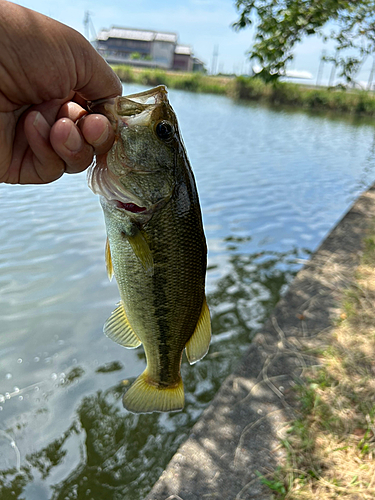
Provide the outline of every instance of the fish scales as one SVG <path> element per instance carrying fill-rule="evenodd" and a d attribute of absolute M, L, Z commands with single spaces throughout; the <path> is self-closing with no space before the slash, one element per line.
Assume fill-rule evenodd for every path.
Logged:
<path fill-rule="evenodd" d="M 193 230 L 198 224 L 196 211 L 193 206 L 188 213 L 180 213 L 175 208 L 179 200 L 172 197 L 170 203 L 161 211 L 153 217 L 143 230 L 153 256 L 154 264 L 154 272 L 152 276 L 148 275 L 118 226 L 107 222 L 110 245 L 119 249 L 111 256 L 122 300 L 125 305 L 129 321 L 142 342 L 146 353 L 149 373 L 153 380 L 172 383 L 178 382 L 180 358 L 175 355 L 177 350 L 180 354 L 193 333 L 199 317 L 204 298 L 204 285 L 201 274 L 206 261 L 206 251 L 200 234 Z"/>
<path fill-rule="evenodd" d="M 133 412 L 172 411 L 182 409 L 184 402 L 183 387 L 180 372 L 182 354 L 185 347 L 190 364 L 194 363 L 207 353 L 211 335 L 210 320 L 205 297 L 205 281 L 207 250 L 195 180 L 178 130 L 177 121 L 167 99 L 164 87 L 159 87 L 148 92 L 117 99 L 140 100 L 140 111 L 136 117 L 125 118 L 125 128 L 116 114 L 116 102 L 103 110 L 119 130 L 117 141 L 105 160 L 100 159 L 89 175 L 90 188 L 101 196 L 109 244 L 107 251 L 107 267 L 113 270 L 119 289 L 121 301 L 103 329 L 108 336 L 125 347 L 136 347 L 142 342 L 146 354 L 147 366 L 145 371 L 130 388 L 123 398 L 124 406 Z M 173 130 L 173 140 L 165 141 L 165 136 L 154 138 L 158 126 Z M 150 108 L 141 102 L 150 97 L 155 98 Z M 99 108 L 102 112 L 106 102 L 100 102 Z M 126 102 L 121 102 L 122 110 L 126 109 Z"/>

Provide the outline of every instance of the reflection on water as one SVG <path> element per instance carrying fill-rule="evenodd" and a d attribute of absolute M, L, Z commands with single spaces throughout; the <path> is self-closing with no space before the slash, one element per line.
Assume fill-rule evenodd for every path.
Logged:
<path fill-rule="evenodd" d="M 224 97 L 192 94 L 171 90 L 171 101 L 176 110 L 197 180 L 209 250 L 208 260 L 207 293 L 212 316 L 213 338 L 208 355 L 192 367 L 184 360 L 182 368 L 186 399 L 185 411 L 174 414 L 131 415 L 122 408 L 121 397 L 126 387 L 145 367 L 143 349 L 125 350 L 103 335 L 102 326 L 118 301 L 118 287 L 107 279 L 104 261 L 105 228 L 99 202 L 87 187 L 84 175 L 65 176 L 49 186 L 0 186 L 0 499 L 48 500 L 53 499 L 137 500 L 144 497 L 250 343 L 255 331 L 268 315 L 309 253 L 313 251 L 362 190 L 374 181 L 374 127 L 366 122 L 351 123 L 297 112 L 292 113 L 236 103 Z"/>
<path fill-rule="evenodd" d="M 371 143 L 364 161 L 363 170 L 361 177 L 359 178 L 355 189 L 361 191 L 365 190 L 373 181 L 374 174 L 375 156 L 375 135 L 372 139 Z"/>
<path fill-rule="evenodd" d="M 0 471 L 0 498 L 53 499 L 59 500 L 72 499 L 142 499 L 161 474 L 166 464 L 177 448 L 184 440 L 199 415 L 214 396 L 224 378 L 231 373 L 242 351 L 247 347 L 255 328 L 261 324 L 272 309 L 299 267 L 299 252 L 295 249 L 288 252 L 263 251 L 248 255 L 240 254 L 242 238 L 230 237 L 226 239 L 229 256 L 229 272 L 218 281 L 215 291 L 207 297 L 212 314 L 213 341 L 205 361 L 190 367 L 185 359 L 182 367 L 186 396 L 186 407 L 183 413 L 135 415 L 124 411 L 121 402 L 125 387 L 124 382 L 119 380 L 117 384 L 104 390 L 100 390 L 83 398 L 71 422 L 58 432 L 58 437 L 36 451 L 27 454 L 19 469 L 15 467 L 17 444 L 11 436 L 19 434 L 21 429 L 7 429 L 6 434 L 0 436 L 8 439 L 8 449 L 5 453 L 11 466 Z M 75 366 L 59 381 L 57 390 L 65 391 L 86 374 L 83 367 Z M 99 375 L 122 371 L 123 366 L 118 360 L 98 367 L 95 372 Z M 27 427 L 33 422 L 25 422 L 21 434 L 27 434 Z M 41 408 L 40 413 L 46 413 L 49 409 Z M 67 468 L 68 457 L 71 464 Z"/>
<path fill-rule="evenodd" d="M 234 335 L 243 335 L 243 341 L 249 340 L 251 331 L 260 327 L 266 317 L 274 307 L 280 298 L 281 294 L 289 283 L 300 263 L 298 259 L 299 253 L 309 254 L 309 250 L 300 250 L 294 249 L 288 252 L 262 251 L 247 255 L 231 253 L 238 250 L 238 243 L 249 239 L 229 237 L 225 240 L 230 243 L 227 247 L 231 269 L 229 273 L 216 283 L 216 290 L 208 296 L 212 315 L 212 323 L 215 334 L 213 342 L 226 338 L 230 338 Z"/>

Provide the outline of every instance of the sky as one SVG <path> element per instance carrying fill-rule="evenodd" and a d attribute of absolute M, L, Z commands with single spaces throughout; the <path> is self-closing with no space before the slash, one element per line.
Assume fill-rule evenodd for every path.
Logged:
<path fill-rule="evenodd" d="M 216 46 L 218 51 L 216 70 L 220 72 L 242 74 L 248 74 L 250 66 L 246 53 L 252 45 L 253 30 L 249 28 L 236 32 L 230 25 L 238 19 L 234 0 L 53 0 L 22 0 L 14 2 L 44 14 L 72 27 L 84 35 L 84 11 L 89 11 L 93 25 L 97 33 L 102 29 L 117 26 L 175 32 L 179 37 L 179 43 L 192 46 L 195 56 L 204 62 L 209 72 L 213 69 L 213 55 Z M 333 47 L 326 44 L 318 37 L 309 37 L 296 47 L 294 62 L 288 67 L 293 70 L 309 72 L 312 78 L 305 83 L 316 83 L 322 50 L 326 50 L 328 55 L 333 52 Z M 369 60 L 360 73 L 359 80 L 365 85 L 369 77 L 372 61 Z M 332 66 L 327 63 L 323 67 L 322 84 L 328 83 Z"/>

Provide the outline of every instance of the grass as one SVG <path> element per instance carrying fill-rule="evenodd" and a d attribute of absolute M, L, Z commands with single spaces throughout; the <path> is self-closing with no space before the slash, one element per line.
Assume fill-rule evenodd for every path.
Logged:
<path fill-rule="evenodd" d="M 232 86 L 232 79 L 227 77 L 213 77 L 198 73 L 189 73 L 166 71 L 159 69 L 141 69 L 121 65 L 117 66 L 112 66 L 116 73 L 123 82 L 154 86 L 165 84 L 167 87 L 198 92 L 220 94 L 230 94 L 230 89 Z"/>
<path fill-rule="evenodd" d="M 131 82 L 151 86 L 164 84 L 168 87 L 197 92 L 219 94 L 226 95 L 239 100 L 256 101 L 278 106 L 280 105 L 313 110 L 331 111 L 349 114 L 375 117 L 375 93 L 364 91 L 349 91 L 344 89 L 330 88 L 312 88 L 302 85 L 286 82 L 266 83 L 255 77 L 241 76 L 237 77 L 219 76 L 209 76 L 199 73 L 188 73 L 165 71 L 158 69 L 142 69 L 121 65 L 112 67 L 123 82 Z"/>
<path fill-rule="evenodd" d="M 329 500 L 338 498 L 354 500 L 375 498 L 375 288 L 375 230 L 365 241 L 365 250 L 353 284 L 346 292 L 340 317 L 332 332 L 323 334 L 318 337 L 314 353 L 320 361 L 318 367 L 305 373 L 305 383 L 296 386 L 300 401 L 299 417 L 290 426 L 287 437 L 282 443 L 287 451 L 287 463 L 275 471 L 271 476 L 261 477 L 261 481 L 269 487 L 275 500 Z"/>
<path fill-rule="evenodd" d="M 235 84 L 234 94 L 242 99 L 255 100 L 261 100 L 272 104 L 292 106 L 312 110 L 337 111 L 343 113 L 348 113 L 358 115 L 375 116 L 375 95 L 370 92 L 357 90 L 355 91 L 333 88 L 312 88 L 307 86 L 286 82 L 277 82 L 273 84 L 266 84 L 257 78 L 241 77 L 236 77 Z"/>

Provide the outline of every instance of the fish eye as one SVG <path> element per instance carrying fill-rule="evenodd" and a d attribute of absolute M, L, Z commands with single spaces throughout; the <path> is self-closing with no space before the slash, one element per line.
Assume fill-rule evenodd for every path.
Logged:
<path fill-rule="evenodd" d="M 157 136 L 164 141 L 165 141 L 171 138 L 173 134 L 173 126 L 167 121 L 163 120 L 158 123 L 155 128 Z"/>

